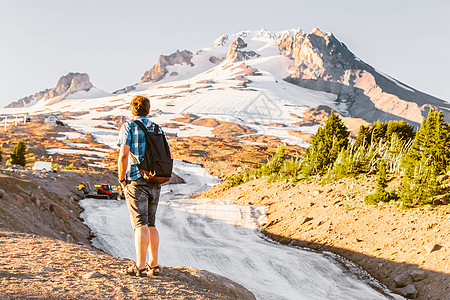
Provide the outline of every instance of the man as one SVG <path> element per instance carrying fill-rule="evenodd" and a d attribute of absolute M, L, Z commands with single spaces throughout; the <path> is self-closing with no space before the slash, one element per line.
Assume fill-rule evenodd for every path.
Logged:
<path fill-rule="evenodd" d="M 121 127 L 118 142 L 120 149 L 118 160 L 118 177 L 123 189 L 130 214 L 131 222 L 134 230 L 134 234 L 136 253 L 136 264 L 122 270 L 121 273 L 140 277 L 145 277 L 149 273 L 153 275 L 159 275 L 160 269 L 158 261 L 159 233 L 155 226 L 155 217 L 159 199 L 161 185 L 157 183 L 150 183 L 143 179 L 137 166 L 137 162 L 141 162 L 144 156 L 145 150 L 145 134 L 135 122 L 127 122 Z M 150 102 L 146 97 L 140 96 L 136 96 L 131 100 L 130 107 L 133 115 L 148 128 L 151 133 L 154 130 L 153 123 L 147 116 L 150 110 Z M 149 246 L 151 256 L 148 264 L 146 264 L 146 258 Z"/>

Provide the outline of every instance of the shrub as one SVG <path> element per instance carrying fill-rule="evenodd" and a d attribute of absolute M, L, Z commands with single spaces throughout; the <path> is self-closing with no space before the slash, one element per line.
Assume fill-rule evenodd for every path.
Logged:
<path fill-rule="evenodd" d="M 10 163 L 19 165 L 24 166 L 26 165 L 26 160 L 25 155 L 27 151 L 27 149 L 25 144 L 22 139 L 17 144 L 13 150 L 13 151 L 10 156 Z"/>
<path fill-rule="evenodd" d="M 329 170 L 324 180 L 329 182 L 330 181 L 339 179 L 348 176 L 352 176 L 361 173 L 369 173 L 376 172 L 377 165 L 382 159 L 386 164 L 386 168 L 390 173 L 400 172 L 400 168 L 402 157 L 410 150 L 412 141 L 410 140 L 401 140 L 395 132 L 391 137 L 390 141 L 386 144 L 381 138 L 378 143 L 373 143 L 369 145 L 365 145 L 365 140 L 360 144 L 355 143 L 346 149 L 342 149 L 339 155 L 333 165 Z"/>
<path fill-rule="evenodd" d="M 376 204 L 380 202 L 388 202 L 392 200 L 397 200 L 398 198 L 395 192 L 387 192 L 386 189 L 387 185 L 386 180 L 386 164 L 382 159 L 377 166 L 377 188 L 375 194 L 370 194 L 365 196 L 364 200 L 366 204 Z"/>
<path fill-rule="evenodd" d="M 65 170 L 73 170 L 74 168 L 74 163 L 72 163 L 64 167 Z"/>
<path fill-rule="evenodd" d="M 231 176 L 227 178 L 226 187 L 228 188 L 239 185 L 254 179 L 266 177 L 270 183 L 271 182 L 281 180 L 288 180 L 295 183 L 302 179 L 302 174 L 300 171 L 301 161 L 297 158 L 290 158 L 288 159 L 286 154 L 287 150 L 286 144 L 282 143 L 278 145 L 276 153 L 269 159 L 267 163 L 262 165 L 258 168 L 250 171 L 245 171 Z"/>
<path fill-rule="evenodd" d="M 306 175 L 320 174 L 336 160 L 341 150 L 347 148 L 348 144 L 348 139 L 349 133 L 346 126 L 338 116 L 332 111 L 323 128 L 319 128 L 311 143 L 310 147 L 306 149 L 306 154 L 302 163 L 302 172 Z"/>

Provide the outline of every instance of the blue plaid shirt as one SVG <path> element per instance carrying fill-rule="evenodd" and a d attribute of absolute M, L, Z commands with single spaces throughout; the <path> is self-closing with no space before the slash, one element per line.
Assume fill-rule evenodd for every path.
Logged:
<path fill-rule="evenodd" d="M 133 155 L 139 164 L 141 162 L 144 156 L 145 152 L 145 135 L 141 128 L 138 125 L 131 121 L 123 124 L 120 130 L 117 144 L 119 147 L 123 144 L 130 146 L 130 151 L 131 153 L 128 162 L 127 172 L 125 177 L 127 181 L 136 180 L 141 177 L 141 175 L 136 163 L 133 158 Z M 151 132 L 155 131 L 153 125 L 156 124 L 147 117 L 139 116 L 135 119 L 141 121 L 147 129 Z M 165 134 L 160 127 L 159 133 Z"/>

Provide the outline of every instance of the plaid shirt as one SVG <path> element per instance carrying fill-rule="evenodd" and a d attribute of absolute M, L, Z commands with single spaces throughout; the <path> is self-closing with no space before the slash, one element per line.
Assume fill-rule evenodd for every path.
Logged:
<path fill-rule="evenodd" d="M 123 144 L 130 146 L 131 156 L 128 161 L 128 165 L 126 175 L 126 181 L 136 180 L 141 177 L 141 175 L 136 163 L 133 158 L 133 156 L 140 163 L 144 157 L 145 151 L 145 134 L 139 126 L 133 122 L 127 122 L 122 125 L 120 130 L 117 144 L 119 147 Z M 147 129 L 151 132 L 155 131 L 153 125 L 156 124 L 147 117 L 139 116 L 135 119 L 141 121 Z M 165 134 L 160 127 L 159 133 Z"/>

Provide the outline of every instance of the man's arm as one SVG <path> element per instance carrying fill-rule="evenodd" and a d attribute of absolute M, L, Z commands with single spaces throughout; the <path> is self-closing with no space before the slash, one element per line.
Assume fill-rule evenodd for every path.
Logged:
<path fill-rule="evenodd" d="M 127 144 L 122 144 L 120 150 L 118 158 L 118 179 L 121 180 L 125 178 L 126 172 L 128 166 L 128 162 L 130 151 L 130 146 L 126 145 Z M 122 183 L 123 186 L 127 185 L 125 184 L 127 183 Z"/>

